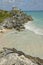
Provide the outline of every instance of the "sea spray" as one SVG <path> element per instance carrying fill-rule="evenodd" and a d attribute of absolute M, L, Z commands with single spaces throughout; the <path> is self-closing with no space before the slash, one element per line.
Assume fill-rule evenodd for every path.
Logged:
<path fill-rule="evenodd" d="M 34 22 L 29 21 L 27 24 L 26 22 L 24 26 L 25 28 L 25 29 L 29 30 L 35 33 L 35 34 L 42 35 L 43 35 L 43 29 L 39 28 L 34 24 L 32 23 Z"/>

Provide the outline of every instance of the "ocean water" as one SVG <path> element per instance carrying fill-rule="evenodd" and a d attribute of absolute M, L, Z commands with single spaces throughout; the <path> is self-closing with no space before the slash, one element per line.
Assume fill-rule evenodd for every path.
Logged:
<path fill-rule="evenodd" d="M 26 29 L 30 30 L 37 34 L 42 35 L 43 35 L 43 11 L 31 11 L 27 12 L 29 11 L 24 12 L 28 15 L 31 15 L 33 17 L 33 21 L 32 22 L 28 22 L 26 26 Z"/>
<path fill-rule="evenodd" d="M 25 30 L 20 32 L 13 30 L 11 30 L 11 31 L 0 35 L 1 36 L 0 39 L 0 49 L 4 48 L 2 47 L 6 47 L 10 48 L 8 47 L 12 48 L 16 48 L 18 50 L 23 51 L 23 52 L 32 56 L 34 56 L 38 57 L 43 58 L 43 11 L 38 11 L 40 12 L 24 12 L 27 14 L 32 16 L 34 20 L 31 22 L 31 21 L 27 23 L 24 25 L 26 29 Z"/>

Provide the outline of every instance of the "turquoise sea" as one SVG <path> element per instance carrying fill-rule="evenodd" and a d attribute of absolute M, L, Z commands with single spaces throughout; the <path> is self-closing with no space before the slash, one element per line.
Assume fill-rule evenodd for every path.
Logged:
<path fill-rule="evenodd" d="M 38 57 L 43 58 L 43 11 L 31 11 L 27 12 L 29 11 L 24 12 L 28 15 L 31 15 L 33 17 L 33 21 L 31 23 L 31 21 L 27 23 L 24 25 L 26 29 L 25 30 L 20 32 L 13 30 L 9 32 L 5 33 L 0 37 L 2 37 L 0 41 L 0 45 L 1 43 L 0 48 L 6 47 L 10 47 L 13 48 L 13 47 L 17 49 L 18 50 L 22 51 L 27 54 Z"/>
<path fill-rule="evenodd" d="M 27 12 L 29 11 L 24 12 L 28 15 L 31 15 L 33 17 L 33 21 L 28 25 L 31 25 L 27 28 L 30 30 L 36 33 L 36 34 L 43 35 L 43 11 L 31 11 Z"/>

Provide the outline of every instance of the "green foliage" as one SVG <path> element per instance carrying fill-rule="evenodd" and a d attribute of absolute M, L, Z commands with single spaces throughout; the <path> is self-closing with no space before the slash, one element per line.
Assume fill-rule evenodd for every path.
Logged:
<path fill-rule="evenodd" d="M 0 10 L 0 23 L 3 22 L 4 19 L 12 16 L 10 12 L 8 11 Z"/>

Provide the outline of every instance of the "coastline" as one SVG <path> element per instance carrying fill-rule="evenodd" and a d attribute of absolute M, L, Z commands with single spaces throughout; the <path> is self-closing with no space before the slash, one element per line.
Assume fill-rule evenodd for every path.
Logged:
<path fill-rule="evenodd" d="M 33 32 L 34 30 L 37 32 L 38 31 L 40 33 L 40 31 L 38 31 L 39 29 L 36 30 L 36 28 L 34 28 L 33 26 L 32 27 L 30 26 L 28 30 L 27 29 L 24 29 L 24 31 L 20 31 L 18 32 L 19 29 L 22 29 L 20 28 L 21 27 L 21 23 L 19 23 L 22 20 L 20 19 L 20 21 L 18 21 L 18 19 L 16 19 L 17 20 L 17 22 L 15 22 L 15 20 L 13 20 L 15 25 L 16 24 L 16 26 L 14 25 L 14 27 L 17 27 L 14 30 L 13 29 L 4 29 L 4 30 L 1 30 L 5 32 L 0 33 L 0 50 L 2 50 L 3 49 L 3 47 L 7 47 L 7 48 L 9 47 L 9 48 L 15 48 L 26 53 L 27 54 L 31 55 L 32 56 L 43 58 L 43 52 L 42 51 L 43 51 L 43 35 L 38 35 L 38 34 L 36 34 Z M 9 23 L 9 20 L 12 22 L 11 20 L 13 19 L 7 19 L 7 21 L 5 20 L 4 24 L 5 23 L 5 26 L 7 26 L 7 28 L 9 28 L 10 26 L 9 24 L 13 25 L 11 23 Z M 39 17 L 38 15 L 37 17 Z M 37 21 L 35 21 L 36 23 Z M 31 28 L 31 30 L 29 30 Z M 16 29 L 18 30 L 16 31 Z M 18 18 L 18 15 L 17 18 Z M 37 18 L 34 18 L 37 19 Z M 28 27 L 29 25 L 27 26 Z M 27 20 L 26 21 L 27 22 Z M 39 23 L 39 21 L 38 22 Z M 21 42 L 21 41 L 23 41 Z M 40 19 L 39 19 L 40 20 Z M 7 21 L 8 21 L 8 22 Z M 33 21 L 32 22 L 33 22 Z M 30 22 L 31 23 L 31 22 Z M 7 23 L 7 24 L 6 24 Z M 16 23 L 17 23 L 17 24 Z M 12 27 L 12 26 L 11 27 Z M 32 27 L 33 27 L 33 28 Z M 32 30 L 32 31 L 31 31 Z"/>

